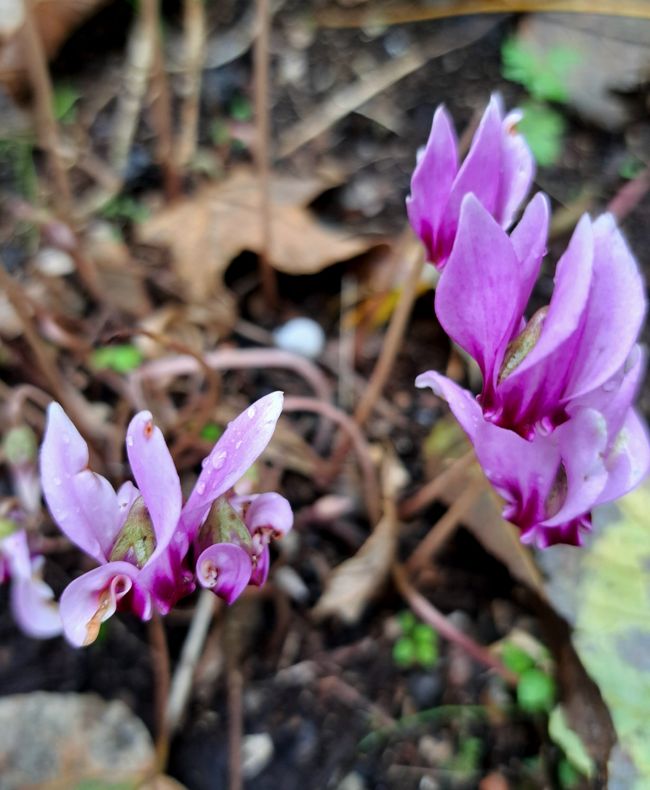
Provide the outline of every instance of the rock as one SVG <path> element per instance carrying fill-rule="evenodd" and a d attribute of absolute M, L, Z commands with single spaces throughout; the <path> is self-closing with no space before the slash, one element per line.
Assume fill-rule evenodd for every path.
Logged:
<path fill-rule="evenodd" d="M 112 782 L 136 781 L 154 770 L 155 754 L 150 734 L 144 724 L 120 701 L 107 702 L 95 695 L 34 692 L 29 694 L 9 696 L 0 700 L 0 763 L 2 770 L 0 777 L 0 790 L 14 790 L 56 781 L 65 783 L 62 787 L 74 787 L 84 779 L 106 777 Z"/>
<path fill-rule="evenodd" d="M 274 752 L 274 746 L 273 741 L 268 733 L 261 733 L 244 736 L 242 744 L 242 773 L 245 779 L 250 780 L 258 776 L 270 763 L 273 758 Z"/>
<path fill-rule="evenodd" d="M 366 790 L 366 784 L 362 776 L 354 771 L 345 776 L 337 788 L 337 790 Z"/>
<path fill-rule="evenodd" d="M 305 317 L 295 317 L 274 331 L 273 335 L 275 343 L 280 349 L 296 353 L 311 359 L 317 359 L 322 353 L 325 343 L 325 334 L 321 326 L 312 319 Z"/>

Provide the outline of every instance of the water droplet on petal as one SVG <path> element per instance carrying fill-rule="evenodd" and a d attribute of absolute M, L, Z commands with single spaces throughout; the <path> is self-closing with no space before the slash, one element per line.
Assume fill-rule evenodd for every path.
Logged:
<path fill-rule="evenodd" d="M 235 449 L 239 450 L 241 447 L 243 442 L 241 441 L 243 440 L 238 440 L 235 445 Z"/>
<path fill-rule="evenodd" d="M 224 464 L 227 456 L 226 452 L 221 452 L 212 458 L 212 465 L 214 469 L 220 469 Z"/>
<path fill-rule="evenodd" d="M 201 481 L 197 483 L 196 488 L 197 494 L 202 495 L 204 494 L 206 487 L 205 482 Z"/>
<path fill-rule="evenodd" d="M 127 437 L 127 444 L 129 447 L 133 447 L 134 443 L 133 437 L 130 435 L 128 436 Z"/>
<path fill-rule="evenodd" d="M 61 486 L 62 482 L 61 478 L 57 476 L 58 477 L 54 477 L 53 481 L 56 486 Z"/>
<path fill-rule="evenodd" d="M 69 445 L 71 440 L 70 441 L 70 436 L 66 433 L 64 433 L 62 438 L 64 444 Z"/>
<path fill-rule="evenodd" d="M 253 419 L 254 418 L 256 413 L 256 409 L 255 406 L 251 405 L 247 410 L 247 415 L 249 419 Z"/>

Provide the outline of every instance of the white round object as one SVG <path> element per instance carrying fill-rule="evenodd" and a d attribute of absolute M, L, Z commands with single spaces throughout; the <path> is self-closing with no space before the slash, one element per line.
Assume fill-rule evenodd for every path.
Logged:
<path fill-rule="evenodd" d="M 310 359 L 316 359 L 322 354 L 326 339 L 323 329 L 316 321 L 306 317 L 297 317 L 290 320 L 274 331 L 273 336 L 277 348 L 299 354 Z"/>

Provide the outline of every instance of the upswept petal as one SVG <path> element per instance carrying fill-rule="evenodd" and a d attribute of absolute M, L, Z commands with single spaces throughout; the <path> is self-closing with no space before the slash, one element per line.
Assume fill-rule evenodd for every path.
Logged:
<path fill-rule="evenodd" d="M 160 555 L 167 547 L 178 524 L 182 503 L 182 496 L 179 477 L 161 431 L 153 422 L 152 414 L 148 411 L 142 411 L 135 415 L 128 426 L 126 437 L 127 454 L 133 474 L 152 521 L 156 536 L 156 548 L 149 561 Z"/>
<path fill-rule="evenodd" d="M 418 388 L 431 388 L 436 395 L 447 402 L 452 412 L 473 444 L 484 421 L 481 408 L 472 394 L 458 385 L 450 379 L 434 371 L 428 371 L 419 375 L 414 382 Z"/>
<path fill-rule="evenodd" d="M 503 134 L 502 121 L 503 116 L 498 97 L 493 95 L 484 113 L 474 137 L 469 151 L 459 170 L 451 190 L 441 230 L 441 239 L 444 246 L 451 249 L 457 230 L 462 201 L 467 194 L 473 194 L 491 215 L 495 213 L 499 195 L 502 170 L 502 138 Z"/>
<path fill-rule="evenodd" d="M 593 225 L 594 254 L 591 287 L 585 315 L 583 336 L 568 385 L 566 399 L 577 397 L 603 384 L 622 366 L 637 338 L 645 315 L 646 305 L 643 282 L 638 266 L 610 213 L 600 217 Z"/>
<path fill-rule="evenodd" d="M 529 300 L 539 273 L 542 260 L 546 252 L 550 211 L 549 198 L 539 191 L 528 204 L 520 220 L 509 236 L 520 267 L 519 279 L 520 285 L 520 292 L 516 312 L 523 315 Z"/>
<path fill-rule="evenodd" d="M 253 534 L 258 530 L 271 529 L 275 537 L 280 537 L 287 534 L 293 526 L 294 517 L 290 504 L 286 498 L 275 492 L 268 492 L 247 497 L 235 497 L 231 500 L 231 504 L 242 513 L 243 519 L 249 531 Z"/>
<path fill-rule="evenodd" d="M 13 578 L 11 589 L 11 608 L 13 617 L 24 633 L 35 638 L 45 639 L 57 636 L 62 633 L 62 624 L 58 606 L 53 600 L 53 593 L 50 587 L 38 577 L 28 578 Z M 34 572 L 38 572 L 35 567 Z"/>
<path fill-rule="evenodd" d="M 278 391 L 265 396 L 250 406 L 230 423 L 210 453 L 203 462 L 203 468 L 183 510 L 183 526 L 191 532 L 195 532 L 204 520 L 213 501 L 230 489 L 245 473 L 262 453 L 270 441 L 282 409 L 283 401 L 283 393 Z"/>
<path fill-rule="evenodd" d="M 106 479 L 88 469 L 89 456 L 87 444 L 58 403 L 51 403 L 48 408 L 47 425 L 40 455 L 40 473 L 45 500 L 58 526 L 71 541 L 99 562 L 105 562 L 115 536 L 119 530 L 120 512 L 115 492 Z"/>
<path fill-rule="evenodd" d="M 452 122 L 445 108 L 442 104 L 435 112 L 429 137 L 425 148 L 418 161 L 411 180 L 411 192 L 406 201 L 408 216 L 414 231 L 421 239 L 425 245 L 432 263 L 438 263 L 439 252 L 437 248 L 438 234 L 453 181 L 458 170 L 457 142 Z"/>
<path fill-rule="evenodd" d="M 646 476 L 650 468 L 650 444 L 647 427 L 644 421 L 634 409 L 628 409 L 623 426 L 605 460 L 608 472 L 608 478 L 606 484 L 593 505 L 603 504 L 612 501 L 634 489 Z"/>
<path fill-rule="evenodd" d="M 473 195 L 468 195 L 463 202 L 458 235 L 451 255 L 436 290 L 435 301 L 436 314 L 447 334 L 476 360 L 484 376 L 484 386 L 489 392 L 494 385 L 506 346 L 519 322 L 520 282 L 520 265 L 507 234 Z"/>
<path fill-rule="evenodd" d="M 111 562 L 89 571 L 71 582 L 63 592 L 60 602 L 60 613 L 65 636 L 74 646 L 85 646 L 91 644 L 97 637 L 101 624 L 116 611 L 119 601 L 132 590 L 137 581 L 138 569 L 126 562 Z"/>
<path fill-rule="evenodd" d="M 600 413 L 592 409 L 584 409 L 558 428 L 554 437 L 558 442 L 564 471 L 566 475 L 566 494 L 558 511 L 542 522 L 542 526 L 551 527 L 569 522 L 589 512 L 607 483 L 608 474 L 603 458 L 608 441 L 606 420 Z"/>
<path fill-rule="evenodd" d="M 531 151 L 524 137 L 516 131 L 517 124 L 522 118 L 522 112 L 517 110 L 509 113 L 503 121 L 502 144 L 502 171 L 495 213 L 495 217 L 503 227 L 507 228 L 511 225 L 518 208 L 529 192 L 535 173 L 535 161 Z"/>
<path fill-rule="evenodd" d="M 232 604 L 241 594 L 250 581 L 252 569 L 252 563 L 249 554 L 242 548 L 234 544 L 224 543 L 217 543 L 205 549 L 200 555 L 197 561 L 196 568 L 197 579 L 202 586 L 211 590 L 218 596 L 224 599 L 228 604 Z"/>

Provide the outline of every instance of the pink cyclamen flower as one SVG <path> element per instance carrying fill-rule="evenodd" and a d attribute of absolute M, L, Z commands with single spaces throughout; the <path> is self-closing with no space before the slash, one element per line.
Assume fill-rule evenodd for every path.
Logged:
<path fill-rule="evenodd" d="M 255 516 L 255 497 L 246 503 L 232 502 L 242 510 L 239 516 L 230 504 L 232 488 L 267 446 L 282 408 L 283 393 L 273 393 L 256 402 L 230 424 L 203 464 L 203 469 L 184 508 L 182 504 L 180 481 L 161 432 L 153 423 L 151 413 L 144 411 L 134 416 L 127 430 L 126 445 L 128 459 L 138 488 L 126 481 L 116 493 L 106 479 L 88 469 L 88 446 L 58 404 L 49 405 L 48 423 L 41 451 L 41 476 L 45 499 L 56 523 L 73 542 L 98 562 L 100 566 L 72 581 L 61 596 L 61 614 L 65 635 L 75 645 L 88 645 L 96 638 L 100 625 L 119 608 L 131 610 L 144 621 L 150 618 L 155 610 L 164 615 L 179 598 L 194 589 L 193 574 L 185 568 L 189 549 L 201 554 L 197 568 L 199 582 L 232 603 L 248 583 L 263 584 L 260 568 L 268 568 L 268 551 L 265 540 L 269 529 L 276 534 L 291 528 L 292 516 L 288 501 L 276 494 L 258 494 L 259 501 L 269 503 L 261 518 Z M 239 537 L 233 533 L 223 502 L 245 526 Z"/>
<path fill-rule="evenodd" d="M 10 603 L 13 616 L 18 625 L 28 636 L 44 639 L 59 635 L 63 629 L 58 607 L 53 600 L 54 596 L 52 590 L 41 578 L 43 557 L 30 555 L 26 532 L 7 519 L 0 519 L 0 581 L 10 581 Z"/>
<path fill-rule="evenodd" d="M 554 292 L 548 306 L 538 311 L 526 322 L 524 315 L 545 251 L 549 211 L 547 198 L 539 193 L 530 203 L 519 223 L 509 236 L 474 196 L 469 195 L 463 200 L 456 244 L 437 287 L 435 301 L 436 315 L 448 335 L 477 361 L 484 379 L 480 401 L 485 417 L 499 426 L 512 429 L 528 439 L 540 431 L 549 432 L 568 420 L 574 405 L 601 387 L 609 392 L 609 401 L 627 378 L 621 375 L 635 346 L 645 313 L 644 287 L 638 267 L 611 215 L 603 215 L 593 223 L 587 215 L 580 220 L 565 252 L 556 267 Z"/>
<path fill-rule="evenodd" d="M 469 437 L 486 476 L 505 501 L 503 516 L 521 530 L 522 541 L 535 543 L 540 547 L 561 543 L 581 545 L 583 532 L 591 527 L 591 511 L 595 506 L 612 501 L 634 488 L 647 473 L 650 466 L 650 446 L 645 425 L 630 405 L 643 366 L 640 351 L 635 349 L 624 371 L 620 373 L 622 382 L 614 394 L 605 386 L 594 392 L 579 405 L 573 404 L 570 418 L 550 434 L 536 434 L 530 441 L 487 420 L 473 395 L 442 375 L 432 372 L 423 373 L 416 381 L 418 387 L 430 387 L 449 403 L 452 411 Z"/>
<path fill-rule="evenodd" d="M 428 260 L 440 268 L 444 266 L 451 252 L 456 237 L 461 206 L 464 196 L 471 192 L 504 229 L 510 226 L 521 203 L 528 193 L 535 171 L 534 159 L 524 139 L 515 129 L 522 113 L 515 111 L 505 117 L 500 96 L 494 95 L 484 113 L 465 160 L 459 166 L 458 145 L 451 119 L 443 106 L 438 107 L 435 113 L 429 138 L 425 148 L 419 157 L 411 182 L 411 193 L 407 200 L 407 210 L 411 225 L 426 247 Z"/>

